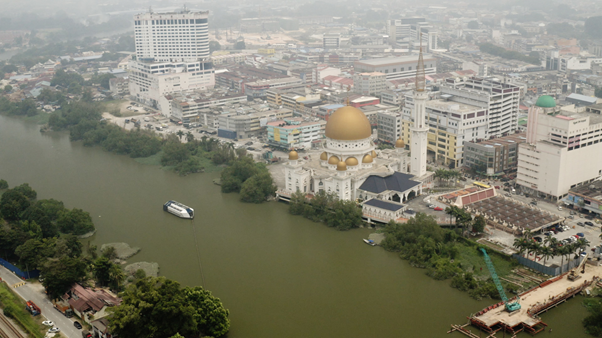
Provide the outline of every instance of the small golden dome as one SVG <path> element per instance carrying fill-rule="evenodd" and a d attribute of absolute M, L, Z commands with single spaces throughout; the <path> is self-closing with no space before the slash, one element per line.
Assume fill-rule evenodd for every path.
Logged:
<path fill-rule="evenodd" d="M 298 160 L 299 158 L 298 154 L 295 150 L 291 150 L 289 153 L 289 160 Z"/>
<path fill-rule="evenodd" d="M 357 159 L 353 157 L 350 157 L 346 159 L 345 162 L 347 166 L 354 166 L 358 165 L 358 161 Z"/>
<path fill-rule="evenodd" d="M 377 156 L 376 152 L 373 150 L 372 150 L 371 154 L 372 158 L 376 158 Z"/>
<path fill-rule="evenodd" d="M 372 128 L 369 120 L 361 110 L 351 106 L 345 106 L 336 110 L 333 114 L 329 116 L 328 121 L 325 127 L 325 134 L 327 138 L 338 140 L 360 140 L 368 138 L 372 135 Z"/>
<path fill-rule="evenodd" d="M 328 156 L 326 152 L 323 152 L 320 156 L 320 160 L 324 161 L 328 160 Z"/>
<path fill-rule="evenodd" d="M 328 161 L 329 164 L 334 165 L 338 164 L 340 160 L 339 159 L 339 158 L 333 155 L 333 156 L 330 157 Z"/>
<path fill-rule="evenodd" d="M 335 170 L 340 171 L 345 171 L 347 170 L 347 166 L 345 162 L 341 161 L 337 163 L 337 169 Z"/>
<path fill-rule="evenodd" d="M 396 140 L 395 147 L 398 148 L 404 148 L 405 146 L 405 145 L 404 141 L 400 138 Z"/>
<path fill-rule="evenodd" d="M 363 158 L 362 163 L 372 163 L 373 161 L 373 159 L 371 155 L 370 154 L 366 154 Z"/>

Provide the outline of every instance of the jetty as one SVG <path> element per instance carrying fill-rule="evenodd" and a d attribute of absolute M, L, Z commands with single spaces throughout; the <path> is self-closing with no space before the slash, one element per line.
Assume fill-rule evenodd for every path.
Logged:
<path fill-rule="evenodd" d="M 512 337 L 523 331 L 534 335 L 545 330 L 547 324 L 542 321 L 539 315 L 561 304 L 579 293 L 592 284 L 600 284 L 602 273 L 602 266 L 586 264 L 584 273 L 577 271 L 581 278 L 570 280 L 568 272 L 545 281 L 525 292 L 518 295 L 517 298 L 521 305 L 521 309 L 513 312 L 507 312 L 504 302 L 502 302 L 489 306 L 468 317 L 468 323 L 463 325 L 452 325 L 448 333 L 459 332 L 469 337 L 480 337 L 466 327 L 471 326 L 487 333 L 487 337 L 495 337 L 498 332 L 502 331 Z"/>

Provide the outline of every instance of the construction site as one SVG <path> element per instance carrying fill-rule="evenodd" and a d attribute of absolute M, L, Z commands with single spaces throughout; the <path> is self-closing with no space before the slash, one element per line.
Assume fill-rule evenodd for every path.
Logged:
<path fill-rule="evenodd" d="M 579 266 L 566 273 L 547 280 L 535 287 L 511 299 L 507 299 L 503 291 L 498 287 L 502 301 L 496 304 L 487 307 L 474 314 L 468 315 L 468 322 L 463 325 L 453 325 L 447 333 L 459 332 L 469 337 L 475 338 L 482 337 L 481 333 L 485 332 L 489 338 L 497 337 L 497 333 L 514 337 L 520 332 L 524 332 L 534 335 L 545 330 L 547 326 L 538 315 L 559 305 L 583 291 L 591 287 L 602 287 L 602 283 L 600 279 L 602 275 L 602 267 L 595 260 L 596 266 L 585 257 Z M 498 278 L 490 267 L 494 281 Z M 476 333 L 471 329 L 475 329 Z"/>

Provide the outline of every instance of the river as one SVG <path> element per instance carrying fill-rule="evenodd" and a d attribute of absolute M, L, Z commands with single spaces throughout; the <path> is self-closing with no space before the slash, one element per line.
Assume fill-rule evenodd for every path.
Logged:
<path fill-rule="evenodd" d="M 229 338 L 258 337 L 264 338 L 353 337 L 444 337 L 451 324 L 463 324 L 467 316 L 494 302 L 490 300 L 477 301 L 450 287 L 446 281 L 436 281 L 426 276 L 423 269 L 412 268 L 395 254 L 363 244 L 361 239 L 370 233 L 367 229 L 340 232 L 287 213 L 287 204 L 279 203 L 249 204 L 239 203 L 237 194 L 222 194 L 212 180 L 220 174 L 200 174 L 182 177 L 154 166 L 140 164 L 129 158 L 71 142 L 65 133 L 40 134 L 38 125 L 26 123 L 18 119 L 0 116 L 0 176 L 12 186 L 27 182 L 38 192 L 38 197 L 62 200 L 68 208 L 78 207 L 90 212 L 98 230 L 91 242 L 99 245 L 110 242 L 126 242 L 143 250 L 129 261 L 151 261 L 160 263 L 160 273 L 185 285 L 204 285 L 230 309 L 231 329 Z M 579 297 L 541 316 L 553 329 L 550 337 L 586 337 L 580 322 L 586 313 Z M 162 211 L 162 204 L 172 198 L 195 208 L 195 221 L 182 220 Z M 197 233 L 199 256 L 194 242 Z"/>

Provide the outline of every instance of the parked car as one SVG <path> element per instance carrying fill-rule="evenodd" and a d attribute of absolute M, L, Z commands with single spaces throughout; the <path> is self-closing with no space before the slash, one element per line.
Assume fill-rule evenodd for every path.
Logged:
<path fill-rule="evenodd" d="M 577 222 L 577 225 L 580 226 L 584 226 L 584 223 L 582 222 Z"/>
<path fill-rule="evenodd" d="M 430 204 L 429 203 L 428 208 L 433 209 L 437 206 L 434 206 L 436 205 Z"/>
<path fill-rule="evenodd" d="M 584 238 L 585 237 L 584 233 L 577 233 L 576 235 L 581 238 Z"/>
<path fill-rule="evenodd" d="M 589 220 L 593 220 L 595 218 L 593 216 L 589 215 L 584 217 L 586 218 L 585 219 Z"/>
<path fill-rule="evenodd" d="M 82 325 L 77 321 L 76 322 L 75 320 L 74 325 L 77 329 L 82 329 Z"/>
<path fill-rule="evenodd" d="M 48 331 L 48 333 L 51 333 L 60 332 L 60 329 L 59 328 L 55 326 L 55 327 L 50 328 Z"/>
<path fill-rule="evenodd" d="M 552 231 L 548 231 L 543 234 L 546 236 L 551 236 L 555 233 Z"/>
<path fill-rule="evenodd" d="M 570 219 L 574 219 L 574 217 L 575 216 L 571 215 L 567 217 Z"/>
<path fill-rule="evenodd" d="M 558 210 L 561 211 L 564 209 L 560 206 L 558 206 Z"/>
<path fill-rule="evenodd" d="M 594 226 L 594 224 L 592 222 L 588 221 L 587 221 L 583 223 L 589 226 Z"/>
<path fill-rule="evenodd" d="M 535 201 L 531 201 L 530 204 L 536 206 L 537 204 L 537 202 Z"/>
<path fill-rule="evenodd" d="M 435 207 L 434 210 L 437 211 L 443 211 L 443 208 L 439 207 Z"/>
<path fill-rule="evenodd" d="M 532 238 L 534 239 L 533 240 L 537 242 L 541 242 L 540 243 L 544 240 L 540 237 L 538 236 L 536 236 Z"/>
<path fill-rule="evenodd" d="M 50 321 L 43 321 L 42 323 L 43 325 L 52 327 L 54 326 L 54 322 Z"/>

